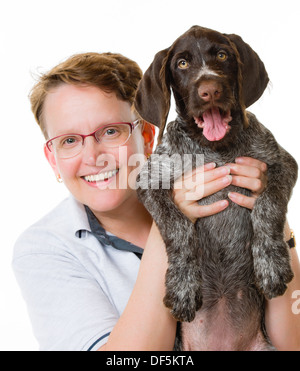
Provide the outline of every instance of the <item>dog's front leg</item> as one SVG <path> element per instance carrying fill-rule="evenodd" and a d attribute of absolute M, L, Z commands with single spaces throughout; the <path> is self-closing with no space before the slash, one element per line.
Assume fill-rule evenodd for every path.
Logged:
<path fill-rule="evenodd" d="M 200 268 L 198 259 L 199 253 L 199 245 L 194 224 L 187 218 L 186 218 L 176 206 L 170 196 L 170 190 L 156 190 L 138 191 L 139 197 L 142 201 L 152 216 L 158 227 L 165 244 L 168 257 L 168 269 L 166 273 L 166 294 L 164 300 L 166 307 L 170 308 L 173 316 L 179 321 L 185 321 L 189 322 L 193 320 L 196 312 L 201 305 L 200 282 Z"/>
<path fill-rule="evenodd" d="M 286 220 L 287 206 L 295 183 L 297 178 L 297 165 L 293 158 L 283 150 L 282 155 L 279 162 L 269 166 L 268 173 L 268 183 L 267 188 L 257 200 L 252 215 L 252 220 L 254 232 L 254 238 L 252 246 L 255 273 L 258 287 L 268 299 L 283 295 L 286 290 L 287 284 L 293 279 L 293 273 L 290 264 L 290 256 L 288 247 L 284 239 L 284 227 Z"/>
<path fill-rule="evenodd" d="M 172 229 L 165 228 L 161 232 L 165 241 L 169 264 L 166 276 L 166 294 L 164 300 L 164 304 L 171 309 L 171 313 L 178 321 L 189 322 L 193 320 L 197 311 L 201 305 L 200 277 L 201 277 L 200 271 L 199 250 L 199 244 L 195 230 L 195 226 L 177 211 L 178 215 L 172 218 Z M 175 210 L 171 213 L 174 215 Z"/>
<path fill-rule="evenodd" d="M 178 209 L 173 200 L 172 193 L 174 181 L 172 177 L 169 187 L 163 187 L 160 179 L 162 179 L 162 172 L 167 172 L 169 165 L 166 158 L 162 166 L 156 166 L 159 170 L 158 175 L 153 176 L 153 167 L 155 167 L 154 161 L 151 162 L 152 170 L 151 173 L 150 164 L 146 164 L 139 175 L 137 180 L 140 188 L 137 191 L 139 198 L 152 216 L 158 227 L 165 244 L 168 257 L 168 269 L 166 275 L 166 294 L 164 300 L 164 304 L 171 309 L 171 313 L 177 320 L 191 322 L 194 318 L 196 312 L 201 305 L 200 282 L 200 265 L 198 260 L 199 252 L 199 247 L 197 235 L 194 224 Z"/>

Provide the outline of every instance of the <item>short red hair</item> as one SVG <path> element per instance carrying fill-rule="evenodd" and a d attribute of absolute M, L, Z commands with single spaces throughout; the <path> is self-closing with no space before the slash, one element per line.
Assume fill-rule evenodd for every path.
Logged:
<path fill-rule="evenodd" d="M 137 63 L 119 54 L 105 53 L 86 53 L 72 56 L 49 71 L 41 76 L 36 84 L 33 88 L 30 94 L 30 99 L 32 111 L 46 139 L 49 139 L 46 130 L 43 118 L 43 107 L 48 93 L 62 84 L 69 84 L 78 85 L 95 86 L 108 93 L 115 93 L 118 98 L 133 105 L 134 100 L 138 84 L 142 77 L 142 72 Z"/>

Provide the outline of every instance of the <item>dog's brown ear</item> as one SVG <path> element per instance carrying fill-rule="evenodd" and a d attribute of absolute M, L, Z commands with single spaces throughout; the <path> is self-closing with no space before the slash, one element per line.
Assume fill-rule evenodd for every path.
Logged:
<path fill-rule="evenodd" d="M 230 41 L 234 43 L 239 53 L 240 58 L 242 63 L 241 68 L 243 84 L 242 92 L 244 103 L 246 108 L 250 106 L 258 100 L 261 96 L 265 90 L 269 82 L 269 78 L 263 62 L 261 60 L 257 54 L 248 44 L 244 42 L 240 36 L 234 34 L 226 35 L 230 40 Z"/>
<path fill-rule="evenodd" d="M 152 63 L 141 80 L 137 91 L 134 105 L 136 110 L 144 120 L 158 127 L 164 128 L 170 108 L 170 101 L 171 93 L 166 70 L 167 59 L 169 48 L 157 53 Z"/>

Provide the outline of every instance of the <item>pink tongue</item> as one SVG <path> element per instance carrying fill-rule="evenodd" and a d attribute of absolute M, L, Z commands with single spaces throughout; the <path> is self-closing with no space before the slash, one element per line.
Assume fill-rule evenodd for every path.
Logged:
<path fill-rule="evenodd" d="M 224 138 L 225 134 L 226 136 L 227 128 L 226 123 L 222 121 L 222 118 L 218 108 L 215 107 L 203 113 L 204 126 L 203 133 L 207 140 L 212 141 L 218 141 Z"/>

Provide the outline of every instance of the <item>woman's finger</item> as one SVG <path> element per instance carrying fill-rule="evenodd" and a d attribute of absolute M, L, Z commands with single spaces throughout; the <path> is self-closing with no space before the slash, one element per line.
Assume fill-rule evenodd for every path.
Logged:
<path fill-rule="evenodd" d="M 228 195 L 231 200 L 232 201 L 240 206 L 253 210 L 255 204 L 256 198 L 254 197 L 248 197 L 244 195 L 238 193 L 232 192 L 230 192 L 229 195 Z"/>
<path fill-rule="evenodd" d="M 234 185 L 238 187 L 243 188 L 250 190 L 253 194 L 258 194 L 262 193 L 265 188 L 266 184 L 262 179 L 252 178 L 241 176 L 232 176 L 232 185 Z"/>
<path fill-rule="evenodd" d="M 193 190 L 185 192 L 185 199 L 188 201 L 196 201 L 214 194 L 223 189 L 229 186 L 232 182 L 232 176 L 230 175 L 226 175 L 226 176 L 213 181 L 208 183 L 203 184 L 196 186 Z"/>
<path fill-rule="evenodd" d="M 174 189 L 183 189 L 183 183 L 185 187 L 189 185 L 189 189 L 193 188 L 193 184 L 196 180 L 199 184 L 203 184 L 204 174 L 207 170 L 208 171 L 215 169 L 216 165 L 215 163 L 209 163 L 202 166 L 200 166 L 190 171 L 188 171 L 181 176 L 177 179 L 176 180 L 174 184 Z"/>
<path fill-rule="evenodd" d="M 267 171 L 267 164 L 259 160 L 249 157 L 238 157 L 240 158 L 236 158 L 235 163 L 237 164 L 249 166 L 259 168 L 262 172 L 266 173 Z"/>
<path fill-rule="evenodd" d="M 201 205 L 196 206 L 197 208 L 197 213 L 196 211 L 197 218 L 201 218 L 211 216 L 216 214 L 224 210 L 228 207 L 229 203 L 227 200 L 221 200 L 223 201 L 219 201 L 210 205 Z"/>
<path fill-rule="evenodd" d="M 230 167 L 230 172 L 232 175 L 236 175 L 259 179 L 265 176 L 264 172 L 261 169 L 257 167 L 245 165 L 233 164 L 229 164 L 228 167 Z"/>
<path fill-rule="evenodd" d="M 219 168 L 213 169 L 207 171 L 199 170 L 192 174 L 187 175 L 189 176 L 184 176 L 183 181 L 184 189 L 185 187 L 187 190 L 191 190 L 196 188 L 194 187 L 200 186 L 206 184 L 230 174 L 230 170 L 231 171 L 229 166 L 224 166 Z"/>
<path fill-rule="evenodd" d="M 187 217 L 194 223 L 195 223 L 197 219 L 214 215 L 224 210 L 228 207 L 229 203 L 229 201 L 225 200 L 224 200 L 208 205 L 199 205 L 198 203 L 194 203 L 187 208 L 183 210 L 182 210 Z"/>

